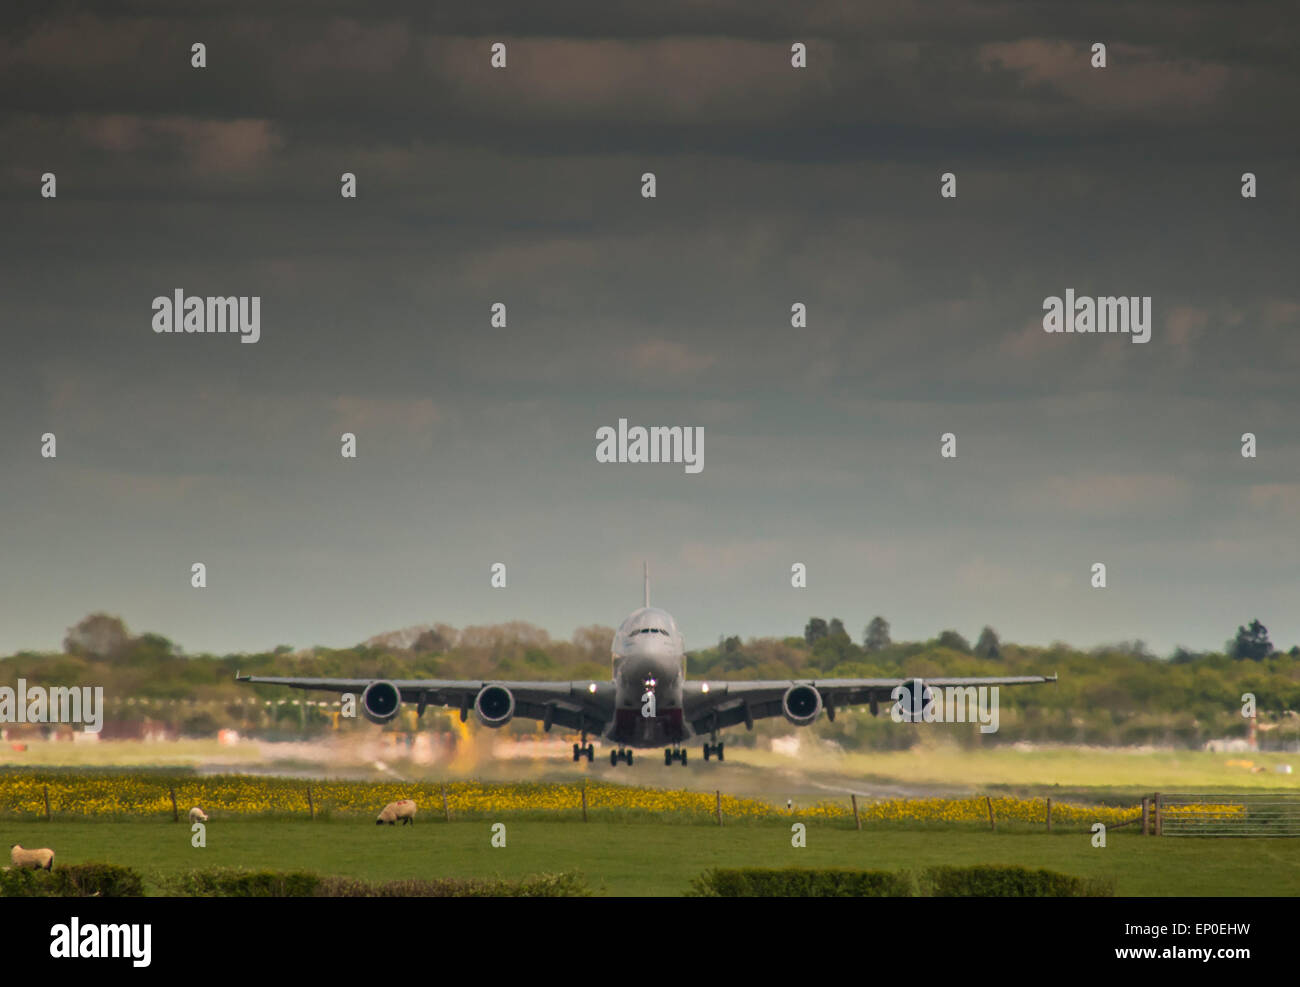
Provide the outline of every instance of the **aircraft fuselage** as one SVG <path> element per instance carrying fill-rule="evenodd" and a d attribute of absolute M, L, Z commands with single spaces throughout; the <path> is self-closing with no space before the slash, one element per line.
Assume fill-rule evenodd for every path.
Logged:
<path fill-rule="evenodd" d="M 614 742 L 630 747 L 655 747 L 681 743 L 690 733 L 683 719 L 683 691 L 685 679 L 685 655 L 683 639 L 671 615 L 659 608 L 642 607 L 628 616 L 615 634 L 612 645 L 613 679 L 615 686 L 615 715 L 606 736 Z M 653 694 L 653 707 L 648 701 L 648 694 Z M 652 708 L 654 715 L 645 715 Z"/>

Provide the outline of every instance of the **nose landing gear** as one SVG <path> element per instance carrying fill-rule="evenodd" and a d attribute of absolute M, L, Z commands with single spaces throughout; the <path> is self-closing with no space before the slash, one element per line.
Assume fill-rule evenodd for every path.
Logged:
<path fill-rule="evenodd" d="M 703 754 L 705 761 L 709 760 L 711 755 L 715 755 L 720 762 L 724 760 L 724 742 L 718 742 L 711 744 L 706 742 L 703 746 Z"/>
<path fill-rule="evenodd" d="M 610 762 L 612 766 L 616 766 L 621 760 L 630 766 L 633 762 L 633 753 L 631 749 L 620 749 L 610 751 Z"/>
<path fill-rule="evenodd" d="M 665 766 L 671 765 L 675 761 L 679 761 L 683 766 L 687 764 L 687 752 L 685 748 L 669 748 L 665 750 Z"/>

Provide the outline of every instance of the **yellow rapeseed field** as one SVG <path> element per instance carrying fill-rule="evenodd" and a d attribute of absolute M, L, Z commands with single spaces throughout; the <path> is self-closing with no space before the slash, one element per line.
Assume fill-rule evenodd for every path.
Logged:
<path fill-rule="evenodd" d="M 173 789 L 181 816 L 196 804 L 213 816 L 304 815 L 309 812 L 308 791 L 316 813 L 372 816 L 390 800 L 415 799 L 423 816 L 441 816 L 444 791 L 451 816 L 482 816 L 494 813 L 543 814 L 580 811 L 584 786 L 579 783 L 395 782 L 320 781 L 260 776 L 195 777 L 190 775 L 26 773 L 0 775 L 0 814 L 12 818 L 44 815 L 46 791 L 52 815 L 80 818 L 171 815 Z M 590 781 L 585 787 L 588 810 L 684 816 L 713 815 L 717 806 L 714 793 L 644 788 Z M 984 797 L 859 800 L 859 813 L 864 823 L 985 823 L 989 815 Z M 722 795 L 721 811 L 727 819 L 821 818 L 850 820 L 853 811 L 848 797 L 797 806 L 793 811 L 760 799 Z M 1112 825 L 1134 819 L 1137 807 L 1080 806 L 1056 802 L 1053 806 L 1053 821 L 1062 825 L 1102 823 Z M 1045 823 L 1046 800 L 999 797 L 990 800 L 997 822 Z M 1241 809 L 1235 806 L 1170 806 L 1169 813 L 1222 813 Z"/>

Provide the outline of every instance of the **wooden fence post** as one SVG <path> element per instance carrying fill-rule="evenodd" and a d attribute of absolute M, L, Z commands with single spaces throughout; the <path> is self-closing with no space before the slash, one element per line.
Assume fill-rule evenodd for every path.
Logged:
<path fill-rule="evenodd" d="M 720 790 L 715 790 L 715 808 L 717 824 L 720 826 L 722 825 L 722 814 Z"/>
<path fill-rule="evenodd" d="M 855 823 L 855 828 L 860 831 L 861 829 L 861 824 L 857 802 L 856 794 L 852 794 L 851 796 L 853 812 Z"/>
<path fill-rule="evenodd" d="M 443 803 L 445 821 L 449 823 L 451 820 L 445 782 L 441 787 L 442 805 Z"/>
<path fill-rule="evenodd" d="M 1150 835 L 1149 822 L 1149 814 L 1150 798 L 1145 796 L 1142 798 L 1141 811 L 1142 836 L 1146 836 Z"/>
<path fill-rule="evenodd" d="M 179 822 L 179 816 L 178 809 L 174 787 L 169 788 L 169 792 L 173 810 L 173 822 Z"/>
<path fill-rule="evenodd" d="M 44 785 L 44 798 L 45 820 L 48 822 L 51 818 L 50 804 L 49 800 L 48 785 Z"/>
<path fill-rule="evenodd" d="M 584 777 L 581 790 L 582 811 L 582 815 L 584 823 L 588 821 L 587 808 L 587 793 L 586 778 Z"/>
<path fill-rule="evenodd" d="M 991 798 L 986 795 L 986 804 L 991 830 L 996 832 L 996 828 L 993 810 L 991 804 Z"/>
<path fill-rule="evenodd" d="M 306 793 L 309 809 L 310 819 L 314 821 L 315 816 L 313 799 L 310 785 L 307 785 Z"/>
<path fill-rule="evenodd" d="M 1154 822 L 1155 836 L 1162 836 L 1162 808 L 1161 795 L 1157 792 L 1154 796 L 1155 815 Z"/>
<path fill-rule="evenodd" d="M 1050 797 L 1047 798 L 1046 819 L 1046 828 L 1048 833 L 1051 833 L 1052 829 L 1052 801 Z"/>

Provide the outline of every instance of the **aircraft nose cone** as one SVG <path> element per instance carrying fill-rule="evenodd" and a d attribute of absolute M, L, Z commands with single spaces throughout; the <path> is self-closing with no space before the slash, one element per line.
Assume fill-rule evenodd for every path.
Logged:
<path fill-rule="evenodd" d="M 675 678 L 676 673 L 672 666 L 670 649 L 651 645 L 639 647 L 624 657 L 624 674 L 640 683 L 648 679 L 654 679 L 657 686 L 661 687 L 666 685 Z"/>

